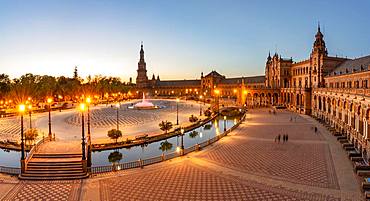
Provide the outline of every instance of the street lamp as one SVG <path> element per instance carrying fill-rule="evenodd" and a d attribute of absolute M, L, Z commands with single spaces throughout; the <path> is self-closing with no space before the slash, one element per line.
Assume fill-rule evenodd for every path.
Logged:
<path fill-rule="evenodd" d="M 184 134 L 184 130 L 182 127 L 180 131 L 181 131 L 181 144 L 182 156 L 184 153 L 184 139 L 183 138 Z"/>
<path fill-rule="evenodd" d="M 117 120 L 116 118 L 117 122 L 117 130 L 119 130 L 119 111 L 120 105 L 118 102 L 116 105 L 117 111 L 116 115 L 117 113 Z"/>
<path fill-rule="evenodd" d="M 220 91 L 217 89 L 215 89 L 214 92 L 216 95 L 216 99 L 217 113 L 219 112 L 219 97 Z"/>
<path fill-rule="evenodd" d="M 91 138 L 90 121 L 90 111 L 89 107 L 90 109 L 91 98 L 89 97 L 86 98 L 87 108 L 87 124 L 88 128 L 87 133 L 87 144 L 88 142 L 87 149 L 88 147 L 87 154 L 87 166 L 90 167 L 91 167 Z"/>
<path fill-rule="evenodd" d="M 82 139 L 81 137 L 82 143 L 82 160 L 86 160 L 85 151 L 85 136 L 84 121 L 84 113 L 86 109 L 86 107 L 84 103 L 81 103 L 80 106 L 81 115 L 81 119 L 82 135 Z"/>
<path fill-rule="evenodd" d="M 49 116 L 48 121 L 49 133 L 48 133 L 50 141 L 52 139 L 51 126 L 51 104 L 53 100 L 51 99 L 53 98 L 49 98 L 47 99 L 48 107 L 48 118 Z"/>
<path fill-rule="evenodd" d="M 200 94 L 199 99 L 200 99 L 199 102 L 200 116 L 202 116 L 202 112 L 201 101 L 203 98 L 202 94 L 201 96 Z"/>
<path fill-rule="evenodd" d="M 24 138 L 24 134 L 23 119 L 23 115 L 26 109 L 26 106 L 24 104 L 20 104 L 22 105 L 19 105 L 19 111 L 21 118 L 21 159 L 22 163 L 24 162 L 25 158 L 25 153 Z"/>
<path fill-rule="evenodd" d="M 180 99 L 178 97 L 176 100 L 176 125 L 179 125 L 178 110 L 179 112 L 178 107 Z"/>
<path fill-rule="evenodd" d="M 226 121 L 227 117 L 225 115 L 224 117 L 224 131 L 226 131 Z"/>
<path fill-rule="evenodd" d="M 29 128 L 32 129 L 32 105 L 30 105 L 32 104 L 28 105 L 29 115 Z"/>
<path fill-rule="evenodd" d="M 237 94 L 238 90 L 236 89 L 233 90 L 234 94 L 234 96 L 235 100 L 234 98 L 235 104 L 237 101 L 237 97 L 238 99 Z"/>

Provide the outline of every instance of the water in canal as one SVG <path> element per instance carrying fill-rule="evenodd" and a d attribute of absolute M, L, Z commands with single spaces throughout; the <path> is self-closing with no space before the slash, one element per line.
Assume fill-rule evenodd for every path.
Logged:
<path fill-rule="evenodd" d="M 144 146 L 136 146 L 129 148 L 123 148 L 112 150 L 98 151 L 92 152 L 92 166 L 102 166 L 111 165 L 111 162 L 109 160 L 109 155 L 114 152 L 118 152 L 122 154 L 122 159 L 116 162 L 122 163 L 127 162 L 154 157 L 162 155 L 161 144 L 164 140 L 160 141 L 151 143 Z M 199 143 L 206 141 L 224 132 L 225 121 L 222 117 L 218 117 L 212 121 L 191 131 L 185 132 L 183 137 L 184 141 L 184 147 L 187 148 Z M 20 151 L 15 151 L 0 149 L 0 166 L 13 167 L 20 167 Z M 175 136 L 167 139 L 167 141 L 173 146 L 164 153 L 166 154 L 175 152 L 177 147 L 181 145 L 181 136 Z M 237 123 L 239 117 L 237 118 L 230 118 L 226 119 L 226 129 L 230 128 Z M 196 131 L 199 134 L 190 136 L 190 132 Z"/>

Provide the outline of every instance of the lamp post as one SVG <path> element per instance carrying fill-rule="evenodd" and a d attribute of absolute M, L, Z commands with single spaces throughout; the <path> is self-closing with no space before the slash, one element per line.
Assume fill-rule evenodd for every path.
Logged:
<path fill-rule="evenodd" d="M 237 102 L 237 98 L 238 100 L 237 94 L 238 90 L 236 89 L 233 90 L 234 96 L 234 102 L 236 105 Z"/>
<path fill-rule="evenodd" d="M 49 131 L 48 135 L 50 140 L 52 139 L 51 126 L 51 104 L 53 100 L 51 99 L 53 98 L 49 98 L 47 99 L 48 107 L 48 125 Z"/>
<path fill-rule="evenodd" d="M 184 137 L 183 139 L 184 134 L 184 130 L 182 127 L 180 131 L 181 131 L 181 148 L 180 146 L 181 150 L 181 155 L 184 155 Z"/>
<path fill-rule="evenodd" d="M 91 165 L 91 138 L 90 121 L 90 108 L 91 98 L 89 97 L 86 98 L 87 108 L 87 127 L 88 125 L 87 132 L 87 150 L 88 148 L 87 153 L 87 166 L 90 167 L 91 167 L 92 163 Z"/>
<path fill-rule="evenodd" d="M 226 131 L 226 121 L 227 117 L 225 115 L 224 117 L 224 131 Z"/>
<path fill-rule="evenodd" d="M 216 110 L 218 114 L 219 112 L 219 97 L 220 91 L 217 89 L 215 89 L 214 92 L 216 96 Z"/>
<path fill-rule="evenodd" d="M 117 110 L 116 117 L 117 115 L 116 122 L 117 126 L 117 130 L 119 130 L 119 111 L 120 105 L 118 102 L 116 105 Z"/>
<path fill-rule="evenodd" d="M 199 97 L 199 100 L 200 98 L 199 102 L 200 116 L 202 116 L 202 108 L 201 104 L 203 97 L 201 94 Z"/>
<path fill-rule="evenodd" d="M 179 112 L 178 108 L 179 102 L 179 98 L 177 98 L 176 101 L 176 125 L 179 125 L 178 110 Z"/>
<path fill-rule="evenodd" d="M 81 142 L 82 147 L 82 160 L 86 160 L 85 149 L 85 136 L 84 121 L 84 112 L 86 109 L 86 107 L 84 103 L 81 103 L 80 105 L 81 117 L 81 121 L 82 135 L 82 139 L 81 137 L 82 143 Z"/>
<path fill-rule="evenodd" d="M 28 105 L 29 115 L 29 128 L 32 129 L 32 105 L 30 105 L 32 104 Z"/>
<path fill-rule="evenodd" d="M 24 104 L 20 104 L 22 105 L 19 105 L 19 110 L 21 118 L 21 161 L 24 162 L 25 158 L 25 153 L 24 136 L 24 130 L 23 119 L 23 115 L 25 111 L 26 107 Z"/>

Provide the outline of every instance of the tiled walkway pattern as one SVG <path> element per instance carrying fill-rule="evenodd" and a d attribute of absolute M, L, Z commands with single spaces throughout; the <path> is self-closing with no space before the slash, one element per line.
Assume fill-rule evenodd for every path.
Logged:
<path fill-rule="evenodd" d="M 283 201 L 290 200 L 327 200 L 331 201 L 348 200 L 358 201 L 363 199 L 358 181 L 351 170 L 350 163 L 345 163 L 346 157 L 342 149 L 332 149 L 337 145 L 334 139 L 326 137 L 325 131 L 315 134 L 312 129 L 316 122 L 289 112 L 279 112 L 275 115 L 269 113 L 265 110 L 253 110 L 248 116 L 247 121 L 225 138 L 205 150 L 180 158 L 145 167 L 144 169 L 134 169 L 100 175 L 84 181 L 17 182 L 9 192 L 5 193 L 5 200 L 104 200 L 279 200 Z M 285 143 L 273 141 L 277 134 L 285 134 L 289 133 L 289 141 Z M 347 166 L 344 170 L 341 166 Z"/>

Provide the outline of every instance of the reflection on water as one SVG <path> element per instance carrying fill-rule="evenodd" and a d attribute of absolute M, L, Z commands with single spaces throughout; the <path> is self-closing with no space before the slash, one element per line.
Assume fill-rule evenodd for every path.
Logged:
<path fill-rule="evenodd" d="M 112 165 L 112 163 L 121 163 L 133 161 L 159 156 L 164 152 L 168 153 L 175 152 L 180 145 L 181 141 L 181 137 L 175 136 L 168 139 L 160 141 L 133 147 L 129 148 L 124 148 L 113 150 L 97 151 L 92 153 L 92 166 L 99 166 Z M 183 137 L 184 141 L 184 147 L 187 148 L 192 146 L 198 143 L 204 142 L 216 136 L 221 134 L 224 129 L 224 120 L 220 117 L 206 124 L 191 131 L 186 132 Z M 0 166 L 13 167 L 20 167 L 20 152 L 8 150 L 0 149 Z M 231 118 L 226 120 L 226 128 L 230 128 L 237 123 L 237 119 Z"/>
<path fill-rule="evenodd" d="M 131 147 L 130 149 L 124 148 L 118 149 L 124 156 L 120 163 L 135 161 L 148 158 L 159 156 L 164 152 L 169 153 L 177 151 L 177 150 L 181 144 L 181 137 L 175 136 L 168 139 L 140 146 Z M 224 129 L 224 121 L 222 117 L 220 117 L 206 124 L 191 131 L 184 133 L 184 147 L 187 148 L 192 146 L 198 143 L 201 143 L 221 134 Z M 93 166 L 97 166 L 112 165 L 107 159 L 108 155 L 112 152 L 110 149 L 105 151 L 99 151 L 93 152 L 92 157 L 92 162 Z M 226 128 L 230 128 L 238 122 L 233 118 L 226 120 Z"/>
<path fill-rule="evenodd" d="M 19 151 L 15 151 L 4 149 L 0 149 L 0 166 L 13 167 L 20 167 L 20 159 L 21 155 Z"/>

